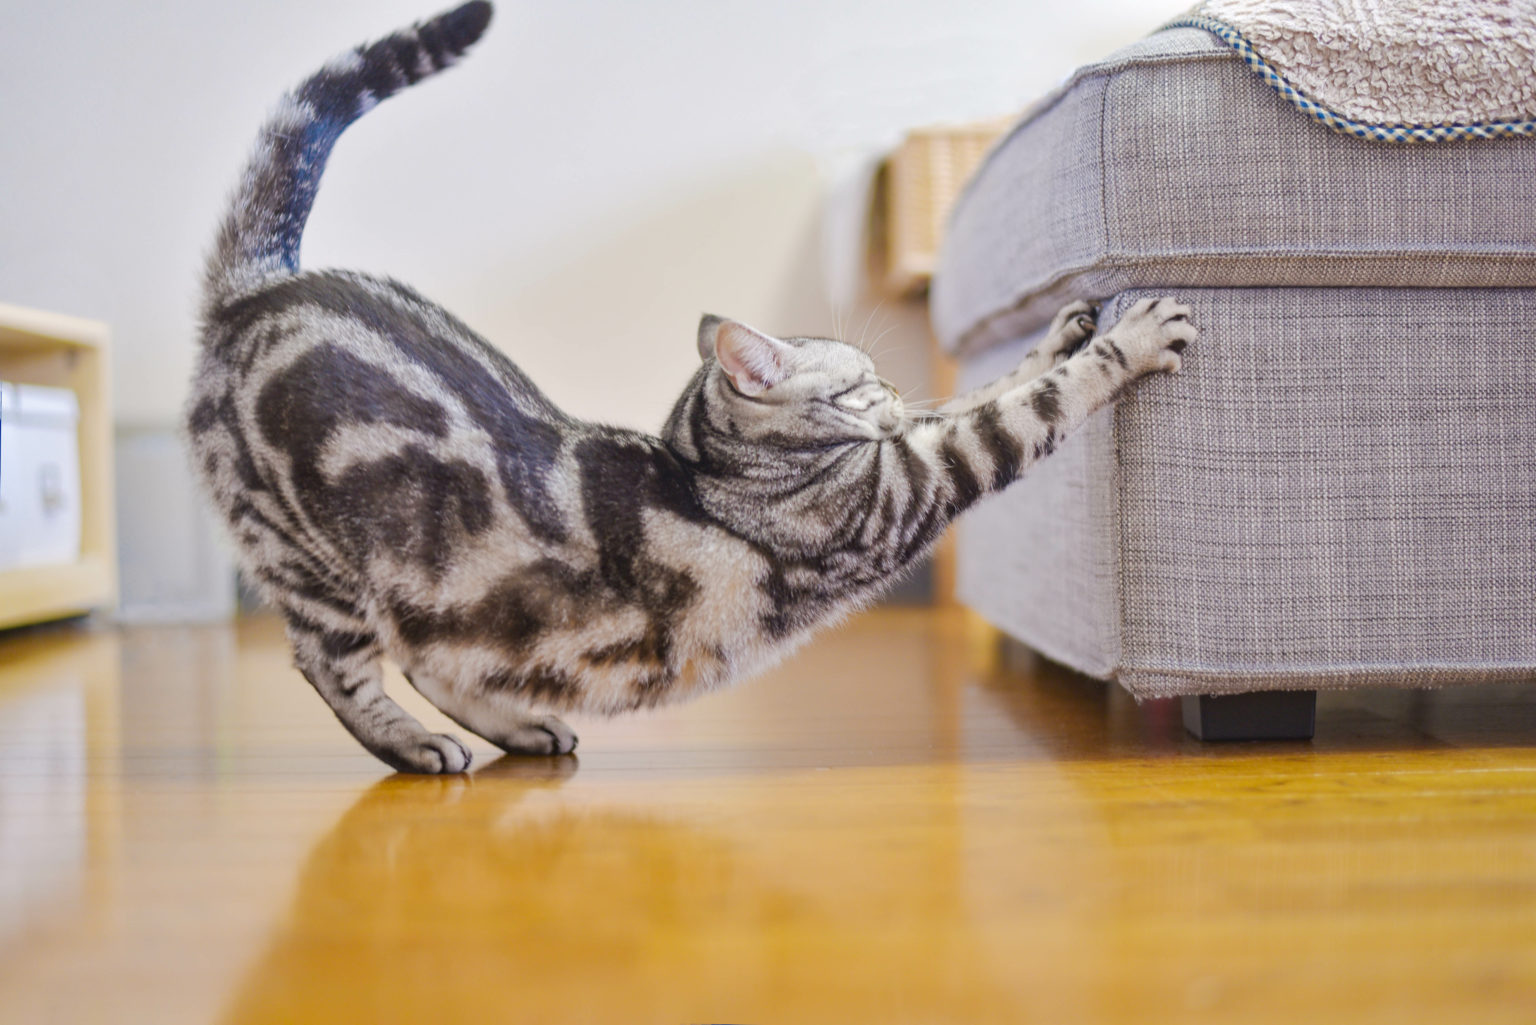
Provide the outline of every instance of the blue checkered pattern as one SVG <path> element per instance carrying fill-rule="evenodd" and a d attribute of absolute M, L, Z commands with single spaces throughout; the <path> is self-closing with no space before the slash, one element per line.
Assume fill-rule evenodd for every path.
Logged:
<path fill-rule="evenodd" d="M 1309 98 L 1257 53 L 1243 34 L 1224 22 L 1203 16 L 1192 16 L 1169 22 L 1164 28 L 1191 27 L 1211 32 L 1231 47 L 1247 65 L 1284 98 L 1303 113 L 1337 132 L 1375 141 L 1402 143 L 1434 142 L 1468 138 L 1487 138 L 1536 135 L 1536 121 L 1473 122 L 1466 124 L 1373 124 L 1356 121 L 1321 106 Z"/>

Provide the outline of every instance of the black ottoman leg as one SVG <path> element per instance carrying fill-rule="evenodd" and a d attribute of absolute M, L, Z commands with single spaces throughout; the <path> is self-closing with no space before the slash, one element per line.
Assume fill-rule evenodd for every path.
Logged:
<path fill-rule="evenodd" d="M 1230 695 L 1189 695 L 1182 698 L 1183 721 L 1187 730 L 1199 739 L 1206 741 L 1247 740 L 1305 740 L 1313 738 L 1315 725 L 1316 690 L 1296 691 L 1262 691 Z"/>

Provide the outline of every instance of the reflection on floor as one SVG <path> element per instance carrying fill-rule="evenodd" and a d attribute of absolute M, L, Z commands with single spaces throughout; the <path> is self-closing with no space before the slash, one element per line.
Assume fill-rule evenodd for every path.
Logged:
<path fill-rule="evenodd" d="M 764 679 L 686 707 L 627 720 L 580 722 L 580 758 L 501 760 L 479 743 L 473 775 L 446 779 L 391 777 L 345 735 L 289 665 L 276 624 L 91 633 L 65 627 L 0 636 L 0 1023 L 18 1022 L 670 1022 L 1529 1021 L 1536 1002 L 1536 687 L 1324 696 L 1316 741 L 1203 747 L 1182 733 L 1175 704 L 1136 706 L 1120 692 L 1047 665 L 999 666 L 984 633 L 961 615 L 893 610 L 860 618 Z M 439 728 L 451 728 L 408 694 L 406 705 Z"/>

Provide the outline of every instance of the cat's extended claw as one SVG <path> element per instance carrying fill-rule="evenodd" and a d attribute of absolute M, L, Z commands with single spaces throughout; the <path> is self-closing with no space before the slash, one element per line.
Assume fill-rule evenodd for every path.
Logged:
<path fill-rule="evenodd" d="M 1056 315 L 1048 332 L 1046 350 L 1057 361 L 1067 358 L 1081 348 L 1093 335 L 1096 329 L 1097 308 L 1091 303 L 1079 300 L 1064 306 Z"/>
<path fill-rule="evenodd" d="M 1106 335 L 1130 362 L 1131 368 L 1138 374 L 1157 372 L 1179 373 L 1182 367 L 1181 355 L 1190 343 L 1198 339 L 1198 332 L 1191 321 L 1192 309 L 1171 297 L 1143 299 L 1134 304 Z"/>

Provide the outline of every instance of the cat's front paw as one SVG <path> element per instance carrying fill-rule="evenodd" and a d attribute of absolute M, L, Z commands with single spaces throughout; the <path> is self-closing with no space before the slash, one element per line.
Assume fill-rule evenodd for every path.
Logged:
<path fill-rule="evenodd" d="M 1179 373 L 1182 365 L 1181 355 L 1189 344 L 1198 338 L 1198 331 L 1191 322 L 1192 308 L 1168 297 L 1139 300 L 1103 338 L 1112 343 L 1111 352 L 1118 352 L 1131 372 L 1137 376 L 1157 372 Z"/>
<path fill-rule="evenodd" d="M 1077 301 L 1064 306 L 1056 315 L 1048 331 L 1045 346 L 1056 362 L 1065 359 L 1082 347 L 1093 335 L 1096 328 L 1097 306 L 1085 301 Z"/>

